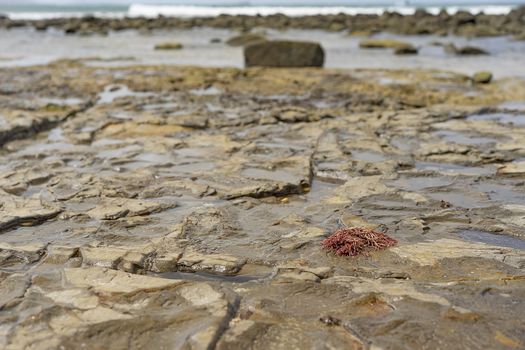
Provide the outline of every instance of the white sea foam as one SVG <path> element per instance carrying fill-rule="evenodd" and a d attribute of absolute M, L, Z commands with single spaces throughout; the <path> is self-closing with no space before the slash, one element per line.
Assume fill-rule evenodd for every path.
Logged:
<path fill-rule="evenodd" d="M 92 15 L 99 18 L 122 18 L 126 17 L 127 13 L 125 12 L 105 12 L 101 11 L 87 12 L 61 12 L 58 11 L 54 12 L 19 12 L 5 13 L 9 18 L 13 20 L 41 20 L 61 18 L 78 18 L 83 17 L 87 15 Z"/>
<path fill-rule="evenodd" d="M 281 13 L 290 16 L 329 15 L 342 13 L 351 15 L 360 14 L 381 14 L 387 11 L 394 11 L 406 15 L 414 14 L 416 8 L 407 6 L 378 7 L 336 6 L 319 7 L 285 6 L 231 6 L 227 7 L 197 6 L 182 6 L 163 5 L 159 6 L 153 5 L 134 4 L 129 7 L 128 15 L 134 17 L 140 16 L 149 17 L 156 17 L 160 15 L 168 16 L 187 17 L 214 17 L 222 14 L 235 15 L 260 15 L 264 16 L 273 15 Z M 447 11 L 452 14 L 460 10 L 465 10 L 474 14 L 482 12 L 489 14 L 508 14 L 513 8 L 513 6 L 497 6 L 447 7 Z M 441 11 L 441 7 L 428 7 L 426 11 L 436 14 Z"/>
<path fill-rule="evenodd" d="M 283 14 L 292 17 L 318 15 L 330 15 L 342 13 L 351 15 L 360 14 L 381 14 L 385 12 L 395 12 L 406 15 L 414 14 L 416 7 L 403 6 L 381 7 L 335 6 L 262 6 L 202 6 L 180 5 L 156 5 L 134 4 L 129 7 L 127 11 L 117 12 L 96 11 L 92 12 L 13 12 L 7 13 L 9 18 L 19 20 L 34 20 L 67 17 L 80 17 L 90 14 L 103 18 L 142 17 L 154 18 L 160 15 L 190 18 L 195 17 L 214 17 L 222 14 L 233 15 L 257 15 L 266 16 L 278 14 Z M 466 7 L 452 6 L 446 8 L 449 13 L 453 14 L 460 10 L 464 10 L 474 14 L 482 12 L 488 14 L 508 14 L 514 6 L 495 6 L 472 6 Z M 442 7 L 427 7 L 426 10 L 431 13 L 436 14 L 441 11 Z"/>

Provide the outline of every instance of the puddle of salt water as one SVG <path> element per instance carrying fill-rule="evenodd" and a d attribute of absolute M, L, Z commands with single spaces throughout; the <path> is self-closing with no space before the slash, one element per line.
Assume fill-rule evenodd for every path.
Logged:
<path fill-rule="evenodd" d="M 512 186 L 508 186 L 493 184 L 480 183 L 475 187 L 480 191 L 484 192 L 488 196 L 490 200 L 499 202 L 505 204 L 520 204 L 525 205 L 525 193 L 521 192 L 515 191 Z"/>
<path fill-rule="evenodd" d="M 519 126 L 525 126 L 525 114 L 521 114 L 517 115 L 518 114 L 502 113 L 491 113 L 487 114 L 482 114 L 472 115 L 467 118 L 467 120 L 480 121 L 495 121 L 502 124 L 511 124 Z"/>
<path fill-rule="evenodd" d="M 372 162 L 381 162 L 385 160 L 386 159 L 382 154 L 374 152 L 357 150 L 353 150 L 352 153 L 352 157 L 356 159 L 361 161 Z"/>
<path fill-rule="evenodd" d="M 509 236 L 490 233 L 488 232 L 473 230 L 466 230 L 459 233 L 459 236 L 463 239 L 470 241 L 483 243 L 491 245 L 506 247 L 517 249 L 525 249 L 525 240 Z"/>
<path fill-rule="evenodd" d="M 460 132 L 452 131 L 447 131 L 441 130 L 443 131 L 438 131 L 433 134 L 447 141 L 453 142 L 457 144 L 472 145 L 480 145 L 485 144 L 496 143 L 497 141 L 496 139 L 487 137 L 470 136 L 470 135 Z"/>
<path fill-rule="evenodd" d="M 84 100 L 77 98 L 42 98 L 38 99 L 38 101 L 45 105 L 49 104 L 53 105 L 64 106 L 69 106 L 81 104 L 85 101 Z"/>
<path fill-rule="evenodd" d="M 222 282 L 239 283 L 244 283 L 259 280 L 264 278 L 268 276 L 246 275 L 234 275 L 230 276 L 224 275 L 220 275 L 202 272 L 197 272 L 193 273 L 187 272 L 170 272 L 166 273 L 155 274 L 156 278 L 157 277 L 169 279 L 186 280 L 199 281 Z"/>
<path fill-rule="evenodd" d="M 439 177 L 429 177 L 415 177 L 401 178 L 397 180 L 391 182 L 390 185 L 407 190 L 414 191 L 418 191 L 429 188 L 442 187 L 451 185 L 453 182 L 453 180 L 445 178 Z"/>
<path fill-rule="evenodd" d="M 510 109 L 514 110 L 525 111 L 525 101 L 509 101 L 511 102 L 506 102 L 500 105 L 499 104 L 499 108 L 503 108 Z"/>
<path fill-rule="evenodd" d="M 468 209 L 488 207 L 492 205 L 482 198 L 477 198 L 468 196 L 464 194 L 451 192 L 440 192 L 436 193 L 432 193 L 426 194 L 431 198 L 438 201 L 443 201 L 451 203 L 454 206 Z"/>
<path fill-rule="evenodd" d="M 142 92 L 135 92 L 131 90 L 125 85 L 110 85 L 105 87 L 103 92 L 100 93 L 96 104 L 103 104 L 112 103 L 115 99 L 123 97 L 145 97 L 154 96 L 154 93 Z"/>
<path fill-rule="evenodd" d="M 208 96 L 219 95 L 223 93 L 223 91 L 213 86 L 206 88 L 196 89 L 190 90 L 190 93 L 197 96 Z"/>
<path fill-rule="evenodd" d="M 287 172 L 280 170 L 270 171 L 261 169 L 253 168 L 249 168 L 242 171 L 242 175 L 248 177 L 256 179 L 270 180 L 284 182 L 293 183 L 297 182 L 297 177 Z"/>
<path fill-rule="evenodd" d="M 439 172 L 444 174 L 451 175 L 481 176 L 487 176 L 495 174 L 496 170 L 494 167 L 471 167 L 454 164 L 446 163 L 420 162 L 416 162 L 415 167 L 418 170 Z"/>
<path fill-rule="evenodd" d="M 63 135 L 63 130 L 60 128 L 55 128 L 51 130 L 50 129 L 48 136 L 48 140 L 52 142 L 57 142 L 64 141 L 65 139 Z"/>

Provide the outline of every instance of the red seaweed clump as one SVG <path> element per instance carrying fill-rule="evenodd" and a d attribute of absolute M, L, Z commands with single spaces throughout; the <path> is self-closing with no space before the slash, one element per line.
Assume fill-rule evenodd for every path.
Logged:
<path fill-rule="evenodd" d="M 337 255 L 342 256 L 347 256 L 368 255 L 372 251 L 385 249 L 396 245 L 397 241 L 383 233 L 375 231 L 371 229 L 358 227 L 340 229 L 322 242 L 322 247 L 333 252 Z"/>

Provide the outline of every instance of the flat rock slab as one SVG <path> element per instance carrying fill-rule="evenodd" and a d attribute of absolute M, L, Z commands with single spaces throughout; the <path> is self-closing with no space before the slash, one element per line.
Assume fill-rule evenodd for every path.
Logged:
<path fill-rule="evenodd" d="M 523 126 L 486 118 L 487 107 L 497 115 L 519 116 L 521 112 L 497 109 L 502 102 L 525 100 L 525 81 L 515 78 L 483 85 L 473 84 L 470 77 L 448 72 L 413 70 L 244 69 L 159 66 L 94 67 L 79 61 L 62 61 L 45 66 L 2 69 L 2 78 L 17 92 L 0 97 L 0 112 L 10 133 L 18 121 L 30 129 L 35 118 L 46 116 L 53 125 L 50 131 L 40 129 L 5 140 L 0 156 L 0 349 L 116 348 L 217 349 L 333 349 L 523 348 L 524 283 L 525 191 L 523 187 Z M 343 227 L 367 227 L 397 239 L 397 246 L 356 257 L 338 257 L 322 249 L 321 241 Z M 260 57 L 272 64 L 320 64 L 319 47 L 314 43 L 270 43 Z M 36 106 L 30 101 L 71 95 L 99 102 L 67 115 L 71 108 Z"/>
<path fill-rule="evenodd" d="M 0 343 L 4 349 L 19 349 L 23 348 L 46 349 L 69 348 L 80 342 L 87 348 L 102 348 L 110 344 L 112 348 L 119 349 L 129 348 L 129 341 L 139 347 L 171 348 L 175 347 L 204 348 L 212 347 L 219 332 L 230 319 L 229 310 L 235 301 L 223 292 L 205 283 L 180 281 L 135 275 L 101 268 L 86 268 L 82 269 L 67 269 L 33 276 L 31 285 L 17 275 L 10 275 L 1 285 L 8 287 L 7 291 L 2 287 L 3 316 L 10 316 L 2 322 L 3 331 Z M 32 303 L 18 302 L 21 290 L 32 297 Z"/>
<path fill-rule="evenodd" d="M 11 195 L 1 190 L 0 191 L 0 232 L 6 230 L 19 226 L 32 226 L 37 225 L 49 219 L 56 217 L 63 209 L 59 206 L 53 203 L 46 203 L 38 198 L 28 198 L 26 199 Z"/>

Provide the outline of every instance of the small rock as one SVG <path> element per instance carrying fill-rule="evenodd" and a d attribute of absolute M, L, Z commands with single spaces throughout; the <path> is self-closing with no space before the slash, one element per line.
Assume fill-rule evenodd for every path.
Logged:
<path fill-rule="evenodd" d="M 246 67 L 260 66 L 267 67 L 322 67 L 324 64 L 324 51 L 320 44 L 313 42 L 287 41 L 268 41 L 252 44 L 244 48 L 244 54 Z"/>
<path fill-rule="evenodd" d="M 373 30 L 356 30 L 354 31 L 350 31 L 348 34 L 348 36 L 355 37 L 369 37 L 377 33 L 377 31 Z"/>
<path fill-rule="evenodd" d="M 321 279 L 327 278 L 332 272 L 332 268 L 327 266 L 315 267 L 310 267 L 306 265 L 300 261 L 291 261 L 278 265 L 276 269 L 278 274 L 280 275 L 288 273 L 307 273 L 312 274 L 316 276 Z"/>
<path fill-rule="evenodd" d="M 180 43 L 172 42 L 174 43 L 162 43 L 155 45 L 155 50 L 179 50 L 183 48 L 183 45 Z"/>
<path fill-rule="evenodd" d="M 83 260 L 83 266 L 92 266 L 103 267 L 112 269 L 116 269 L 118 264 L 122 258 L 127 252 L 126 250 L 117 248 L 101 247 L 83 247 L 79 249 Z"/>
<path fill-rule="evenodd" d="M 523 32 L 523 33 L 515 35 L 513 38 L 514 40 L 519 41 L 525 41 L 525 32 Z"/>
<path fill-rule="evenodd" d="M 409 43 L 401 41 L 389 39 L 367 39 L 369 40 L 364 40 L 359 43 L 359 47 L 365 49 L 386 49 L 388 48 L 397 50 L 410 49 L 414 49 L 414 47 Z"/>
<path fill-rule="evenodd" d="M 152 267 L 152 271 L 159 273 L 168 272 L 172 272 L 177 271 L 177 264 L 182 256 L 182 252 L 176 252 L 174 253 L 170 253 L 166 254 L 156 257 Z"/>
<path fill-rule="evenodd" d="M 187 271 L 194 272 L 201 271 L 224 275 L 232 275 L 239 272 L 246 262 L 247 260 L 228 255 L 210 255 L 198 253 L 199 252 L 190 251 L 185 253 L 177 262 L 178 269 L 182 271 Z"/>
<path fill-rule="evenodd" d="M 472 322 L 476 321 L 482 317 L 477 313 L 471 311 L 467 309 L 455 306 L 451 306 L 444 314 L 443 316 L 444 318 L 459 321 L 468 321 Z"/>
<path fill-rule="evenodd" d="M 35 226 L 55 217 L 62 212 L 62 209 L 58 206 L 52 203 L 46 203 L 38 198 L 23 198 L 11 195 L 8 193 L 0 189 L 0 230 L 7 230 L 19 226 Z"/>
<path fill-rule="evenodd" d="M 326 316 L 324 316 L 320 317 L 319 321 L 328 326 L 338 326 L 341 324 L 341 320 L 328 315 Z"/>
<path fill-rule="evenodd" d="M 418 49 L 412 46 L 407 46 L 405 47 L 400 47 L 395 49 L 394 54 L 399 55 L 414 55 L 418 54 Z"/>
<path fill-rule="evenodd" d="M 497 173 L 503 175 L 520 175 L 525 174 L 525 161 L 521 161 L 517 162 L 514 162 L 506 164 L 502 166 L 498 169 Z"/>
<path fill-rule="evenodd" d="M 448 54 L 465 55 L 488 55 L 488 52 L 480 48 L 473 46 L 466 46 L 458 48 L 453 44 L 448 44 L 444 46 L 445 52 L 450 53 Z"/>
<path fill-rule="evenodd" d="M 43 263 L 54 264 L 64 264 L 72 258 L 78 254 L 79 250 L 77 247 L 61 246 L 52 246 L 48 247 L 47 251 L 47 255 Z"/>
<path fill-rule="evenodd" d="M 493 74 L 491 72 L 481 71 L 483 72 L 478 72 L 473 75 L 472 79 L 475 84 L 487 84 L 491 82 L 493 78 Z"/>
<path fill-rule="evenodd" d="M 26 244 L 20 245 L 13 245 L 9 243 L 5 242 L 0 242 L 0 254 L 2 257 L 0 260 L 4 265 L 10 261 L 13 262 L 19 262 L 32 263 L 38 261 L 45 253 L 45 244 L 41 243 Z"/>
<path fill-rule="evenodd" d="M 241 46 L 245 46 L 256 43 L 266 41 L 266 37 L 264 35 L 253 33 L 245 33 L 247 34 L 243 34 L 233 37 L 226 41 L 228 45 L 236 47 Z"/>
<path fill-rule="evenodd" d="M 320 282 L 320 278 L 314 274 L 309 272 L 301 271 L 297 272 L 293 271 L 291 272 L 287 272 L 281 273 L 275 278 L 278 280 L 283 281 L 291 281 L 312 282 L 316 282 L 316 283 Z"/>

